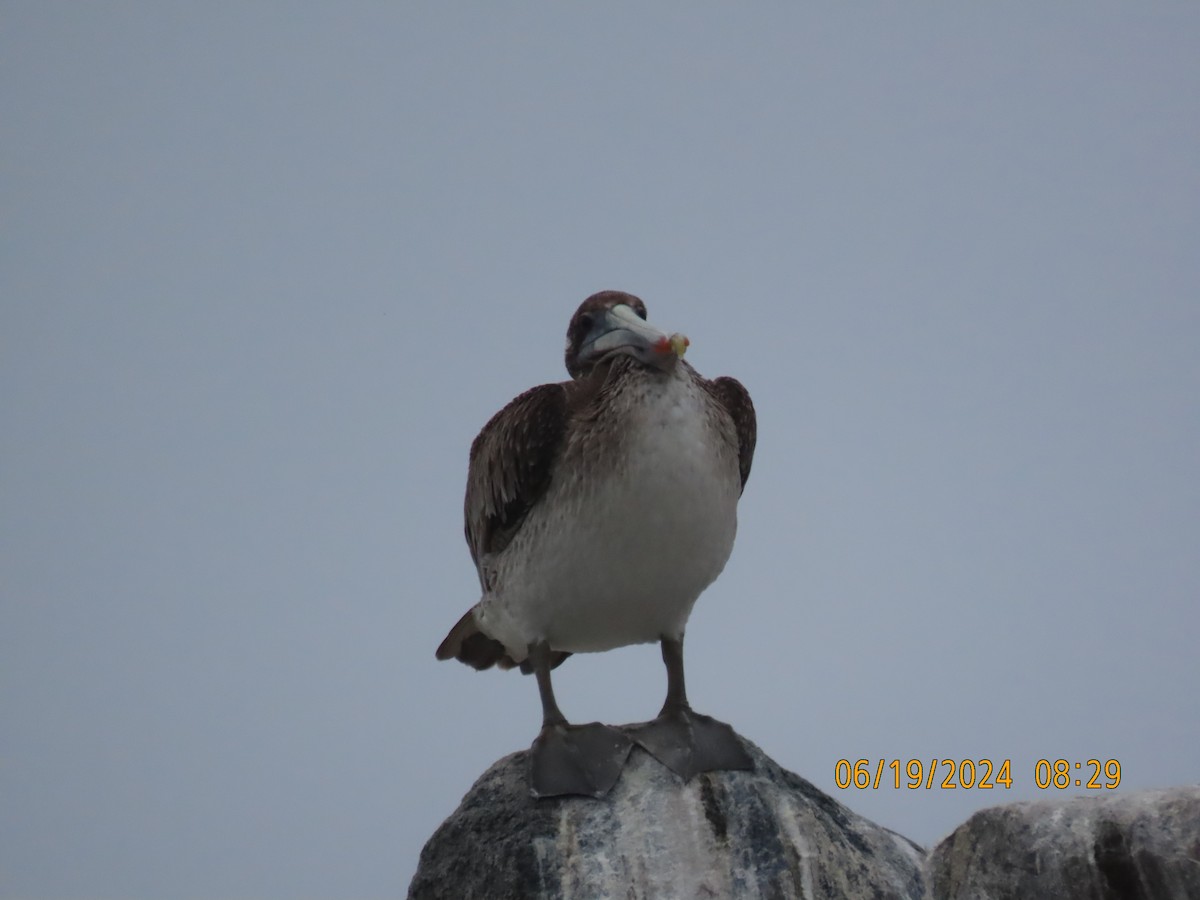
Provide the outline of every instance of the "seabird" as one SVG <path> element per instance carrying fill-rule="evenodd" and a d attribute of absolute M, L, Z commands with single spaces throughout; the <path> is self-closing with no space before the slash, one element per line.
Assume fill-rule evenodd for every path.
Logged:
<path fill-rule="evenodd" d="M 531 754 L 531 787 L 535 796 L 605 795 L 617 779 L 634 742 L 686 779 L 701 771 L 751 768 L 751 761 L 730 726 L 692 711 L 686 696 L 682 650 L 685 627 L 695 601 L 724 568 L 734 544 L 737 504 L 752 465 L 757 419 L 747 390 L 734 378 L 703 379 L 682 357 L 689 341 L 682 334 L 669 335 L 647 323 L 643 300 L 626 293 L 606 290 L 586 299 L 569 322 L 565 358 L 570 381 L 536 386 L 514 399 L 485 425 L 471 446 L 464 511 L 466 539 L 482 586 L 482 597 L 455 625 L 435 653 L 438 659 L 455 658 L 477 669 L 518 667 L 537 676 L 544 722 Z M 667 697 L 657 719 L 621 730 L 597 723 L 570 726 L 555 701 L 550 672 L 570 654 L 659 641 L 667 673 Z"/>

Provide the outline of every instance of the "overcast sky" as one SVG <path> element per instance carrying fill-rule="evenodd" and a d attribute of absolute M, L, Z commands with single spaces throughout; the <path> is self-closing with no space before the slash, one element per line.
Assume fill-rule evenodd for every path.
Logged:
<path fill-rule="evenodd" d="M 0 889 L 3 898 L 388 898 L 404 893 L 423 843 L 492 761 L 531 743 L 541 718 L 533 679 L 434 661 L 435 646 L 479 592 L 460 523 L 468 444 L 489 416 L 526 387 L 560 379 L 566 321 L 585 295 L 609 287 L 640 294 L 658 326 L 690 335 L 689 360 L 704 374 L 740 377 L 757 403 L 760 438 L 731 563 L 695 608 L 687 647 L 692 700 L 849 807 L 928 846 L 984 805 L 1054 795 L 1033 786 L 1036 759 L 1119 759 L 1124 791 L 1200 780 L 1200 8 L 1192 4 L 540 4 L 6 3 L 0 13 Z M 666 687 L 657 649 L 644 646 L 573 659 L 555 674 L 563 711 L 579 721 L 637 722 L 656 713 Z M 1012 759 L 1012 790 L 837 790 L 837 759 Z"/>

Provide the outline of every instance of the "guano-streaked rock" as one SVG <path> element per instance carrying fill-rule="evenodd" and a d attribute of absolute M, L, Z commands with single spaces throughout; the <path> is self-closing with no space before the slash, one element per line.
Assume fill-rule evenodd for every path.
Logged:
<path fill-rule="evenodd" d="M 934 900 L 997 900 L 1014 897 L 1023 900 L 1200 900 L 1200 787 L 1190 787 L 1020 803 L 984 809 L 971 817 L 933 850 L 927 862 L 927 879 Z"/>
<path fill-rule="evenodd" d="M 753 771 L 707 772 L 686 783 L 637 747 L 615 787 L 604 800 L 572 797 L 536 800 L 529 795 L 528 752 L 515 753 L 497 762 L 474 784 L 457 809 L 427 842 L 408 894 L 410 900 L 489 898 L 608 898 L 656 900 L 667 898 L 796 898 L 921 898 L 923 850 L 907 839 L 858 816 L 802 778 L 781 768 L 751 743 L 744 742 L 756 765 Z"/>

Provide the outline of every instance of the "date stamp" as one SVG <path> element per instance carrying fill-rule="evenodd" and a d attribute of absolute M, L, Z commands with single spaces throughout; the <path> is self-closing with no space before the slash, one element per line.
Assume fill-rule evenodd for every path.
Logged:
<path fill-rule="evenodd" d="M 900 760 L 839 759 L 835 764 L 835 785 L 841 789 L 877 790 L 885 788 L 918 790 L 949 789 L 979 790 L 1012 789 L 1014 782 L 1011 759 L 934 759 L 927 760 L 918 759 Z M 1065 789 L 1073 787 L 1088 789 L 1116 789 L 1121 781 L 1121 764 L 1117 759 L 1079 761 L 1038 759 L 1033 768 L 1033 784 L 1040 789 Z"/>

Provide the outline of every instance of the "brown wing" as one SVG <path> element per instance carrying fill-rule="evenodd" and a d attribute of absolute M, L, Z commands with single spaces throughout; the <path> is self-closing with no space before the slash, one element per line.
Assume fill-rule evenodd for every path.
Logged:
<path fill-rule="evenodd" d="M 749 393 L 739 381 L 730 377 L 721 377 L 708 382 L 711 393 L 720 401 L 730 415 L 734 423 L 738 439 L 739 466 L 743 490 L 750 473 L 756 442 L 756 415 Z"/>
<path fill-rule="evenodd" d="M 490 588 L 489 560 L 508 546 L 533 506 L 545 493 L 566 432 L 567 414 L 566 393 L 562 384 L 548 384 L 533 388 L 520 395 L 489 420 L 472 444 L 464 506 L 465 536 L 484 591 Z"/>
<path fill-rule="evenodd" d="M 484 592 L 491 588 L 493 558 L 508 546 L 536 502 L 543 496 L 550 483 L 555 462 L 565 436 L 568 415 L 565 384 L 549 384 L 536 387 L 518 396 L 491 419 L 472 443 L 464 507 L 465 535 Z M 455 658 L 479 670 L 496 665 L 506 669 L 517 665 L 501 643 L 478 630 L 472 608 L 460 619 L 436 651 L 439 659 Z M 554 653 L 551 664 L 559 665 L 570 653 Z M 530 671 L 523 662 L 522 671 Z"/>

